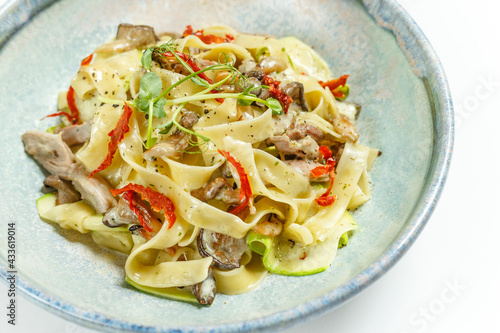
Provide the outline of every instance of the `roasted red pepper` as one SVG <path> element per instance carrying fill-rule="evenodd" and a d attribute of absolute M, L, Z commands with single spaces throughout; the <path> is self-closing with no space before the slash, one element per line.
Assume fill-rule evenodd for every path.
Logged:
<path fill-rule="evenodd" d="M 331 80 L 327 82 L 318 81 L 323 88 L 328 87 L 331 91 L 335 98 L 342 98 L 346 97 L 344 93 L 341 91 L 336 91 L 336 89 L 342 86 L 345 86 L 349 75 L 342 75 L 342 76 L 336 79 Z"/>
<path fill-rule="evenodd" d="M 288 111 L 289 106 L 293 101 L 293 99 L 289 96 L 284 93 L 279 87 L 279 86 L 281 82 L 274 79 L 266 75 L 265 74 L 261 82 L 265 85 L 268 85 L 270 94 L 275 98 L 279 100 L 282 105 L 285 115 Z"/>
<path fill-rule="evenodd" d="M 182 37 L 186 37 L 190 35 L 194 35 L 200 39 L 203 43 L 207 44 L 211 44 L 230 43 L 234 41 L 234 37 L 230 34 L 225 34 L 225 38 L 213 35 L 204 35 L 204 30 L 199 30 L 193 33 L 193 29 L 191 25 L 187 25 Z"/>
<path fill-rule="evenodd" d="M 195 72 L 199 71 L 201 70 L 194 60 L 186 54 L 184 53 L 179 52 L 175 51 L 176 55 L 186 62 L 189 67 Z M 209 84 L 213 84 L 213 82 L 205 73 L 201 73 L 197 75 L 209 83 Z M 164 51 L 163 56 L 168 57 L 170 58 L 175 57 L 172 53 L 173 52 L 165 52 Z M 216 101 L 220 103 L 223 103 L 224 99 L 218 98 L 217 97 Z M 214 93 L 218 93 L 217 89 L 210 92 Z"/>
<path fill-rule="evenodd" d="M 316 167 L 309 172 L 316 178 L 322 176 L 330 171 L 330 167 L 327 165 L 323 165 Z"/>
<path fill-rule="evenodd" d="M 124 135 L 129 131 L 129 127 L 128 123 L 132 114 L 132 109 L 125 103 L 124 109 L 122 114 L 119 119 L 115 128 L 108 133 L 108 136 L 110 136 L 110 141 L 108 145 L 108 152 L 106 157 L 102 163 L 90 174 L 89 179 L 96 173 L 105 169 L 111 165 L 113 157 L 118 147 L 119 142 L 123 139 Z"/>
<path fill-rule="evenodd" d="M 324 146 L 320 146 L 319 149 L 320 155 L 321 153 L 322 158 L 327 159 L 331 157 L 332 157 L 332 152 L 328 147 Z"/>
<path fill-rule="evenodd" d="M 148 201 L 151 207 L 154 211 L 159 212 L 163 211 L 164 216 L 168 222 L 168 229 L 170 229 L 174 224 L 176 220 L 175 210 L 175 206 L 173 202 L 167 197 L 161 193 L 155 191 L 148 187 L 145 187 L 141 185 L 130 183 L 120 189 L 112 189 L 110 190 L 113 195 L 116 196 L 122 193 L 125 193 L 130 191 L 139 194 L 142 200 Z M 147 230 L 151 231 L 153 227 L 146 224 L 142 226 Z M 142 222 L 139 216 L 139 220 L 143 223 L 144 219 L 143 218 Z M 131 194 L 124 194 L 129 196 Z"/>
<path fill-rule="evenodd" d="M 191 25 L 187 25 L 183 34 L 183 36 L 184 38 L 190 35 L 193 35 L 193 29 Z"/>
<path fill-rule="evenodd" d="M 85 58 L 81 61 L 81 66 L 89 65 L 93 58 L 93 54 L 91 54 Z"/>
<path fill-rule="evenodd" d="M 238 161 L 232 156 L 228 152 L 221 150 L 217 151 L 226 158 L 228 162 L 232 164 L 236 168 L 240 181 L 241 186 L 240 190 L 240 194 L 239 198 L 241 202 L 239 205 L 229 211 L 229 213 L 237 215 L 245 209 L 249 205 L 252 194 L 252 192 L 248 178 L 248 176 L 244 169 Z"/>
<path fill-rule="evenodd" d="M 67 93 L 67 103 L 71 114 L 71 118 L 70 120 L 73 124 L 77 124 L 80 122 L 79 115 L 79 111 L 76 105 L 75 100 L 75 94 L 74 90 L 72 86 L 70 86 Z"/>
<path fill-rule="evenodd" d="M 319 166 L 311 170 L 311 174 L 316 178 L 321 176 L 331 171 L 331 167 L 328 163 L 328 161 L 332 156 L 332 152 L 328 147 L 324 146 L 320 146 L 319 149 L 320 155 L 321 153 L 322 158 L 327 159 L 327 164 L 325 165 Z"/>
<path fill-rule="evenodd" d="M 330 184 L 328 188 L 325 193 L 315 199 L 316 202 L 321 206 L 328 206 L 334 203 L 336 196 L 330 196 L 330 192 L 333 186 L 335 177 L 335 162 L 332 156 L 332 151 L 325 146 L 320 146 L 319 150 L 323 158 L 327 159 L 326 165 L 317 167 L 311 170 L 311 174 L 316 177 L 321 176 L 328 172 L 330 175 Z"/>
<path fill-rule="evenodd" d="M 328 188 L 325 192 L 325 193 L 315 199 L 316 202 L 321 206 L 329 206 L 334 203 L 336 199 L 336 195 L 332 196 L 331 197 L 330 192 L 333 186 L 335 178 L 335 162 L 332 158 L 328 158 L 326 166 L 328 166 L 330 177 L 330 184 Z"/>
<path fill-rule="evenodd" d="M 74 96 L 76 95 L 72 86 L 70 86 L 67 93 L 66 97 L 68 106 L 70 113 L 65 112 L 61 111 L 51 114 L 41 119 L 63 115 L 73 124 L 78 124 L 80 121 L 79 115 L 79 111 L 76 105 Z M 93 53 L 85 58 L 81 62 L 81 66 L 89 65 L 93 58 Z"/>

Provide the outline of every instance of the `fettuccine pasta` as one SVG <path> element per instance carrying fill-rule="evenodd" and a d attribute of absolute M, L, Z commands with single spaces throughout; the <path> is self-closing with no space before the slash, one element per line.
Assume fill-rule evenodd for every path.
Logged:
<path fill-rule="evenodd" d="M 308 46 L 294 37 L 281 38 L 240 33 L 226 26 L 212 26 L 195 31 L 189 25 L 182 35 L 156 34 L 151 27 L 121 24 L 114 40 L 99 47 L 83 61 L 70 86 L 58 99 L 58 112 L 49 116 L 61 116 L 61 124 L 46 131 L 29 131 L 22 136 L 26 150 L 50 173 L 43 184 L 58 190 L 41 197 L 36 203 L 41 219 L 81 233 L 91 233 L 93 240 L 100 245 L 129 255 L 124 268 L 127 282 L 142 291 L 167 298 L 211 305 L 217 292 L 233 295 L 249 292 L 260 284 L 269 273 L 288 275 L 307 275 L 322 272 L 331 265 L 339 248 L 345 246 L 357 225 L 348 212 L 369 200 L 371 193 L 368 173 L 380 151 L 358 143 L 359 136 L 354 125 L 360 106 L 345 100 L 349 92 L 347 74 L 335 79 L 322 58 Z"/>

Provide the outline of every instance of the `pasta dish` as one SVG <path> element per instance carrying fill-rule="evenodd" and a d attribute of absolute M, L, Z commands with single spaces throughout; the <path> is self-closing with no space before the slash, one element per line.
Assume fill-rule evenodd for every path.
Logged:
<path fill-rule="evenodd" d="M 189 25 L 181 36 L 171 33 L 157 34 L 151 27 L 120 24 L 115 40 L 100 46 L 83 60 L 68 89 L 59 95 L 57 112 L 46 117 L 59 117 L 61 123 L 44 131 L 29 130 L 22 137 L 25 149 L 48 173 L 43 185 L 53 190 L 37 200 L 37 210 L 42 220 L 84 233 L 89 233 L 97 244 L 128 255 L 124 269 L 126 281 L 137 289 L 162 297 L 207 305 L 212 304 L 217 292 L 232 295 L 248 292 L 256 287 L 271 273 L 286 275 L 309 275 L 324 271 L 331 265 L 339 249 L 347 244 L 357 226 L 349 212 L 370 199 L 371 189 L 367 173 L 380 152 L 358 143 L 359 135 L 354 126 L 361 107 L 345 100 L 349 93 L 348 75 L 334 77 L 325 62 L 313 49 L 294 37 L 281 38 L 241 33 L 225 26 L 212 26 L 196 31 Z"/>

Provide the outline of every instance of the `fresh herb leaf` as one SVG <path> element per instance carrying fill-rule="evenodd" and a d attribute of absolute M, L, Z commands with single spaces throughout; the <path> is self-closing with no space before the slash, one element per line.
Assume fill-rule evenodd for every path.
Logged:
<path fill-rule="evenodd" d="M 141 61 L 142 65 L 146 70 L 150 70 L 151 66 L 152 57 L 153 49 L 151 48 L 149 48 L 145 50 L 141 58 Z"/>
<path fill-rule="evenodd" d="M 144 98 L 138 97 L 138 98 L 134 100 L 135 104 L 139 109 L 139 111 L 145 112 L 149 111 L 148 110 L 150 99 L 146 98 Z"/>
<path fill-rule="evenodd" d="M 151 100 L 160 94 L 162 89 L 162 82 L 160 78 L 156 73 L 152 72 L 147 72 L 142 78 L 140 82 L 139 98 L 143 99 L 147 99 Z"/>
<path fill-rule="evenodd" d="M 283 113 L 283 109 L 280 102 L 277 100 L 273 98 L 268 98 L 266 101 L 266 106 L 268 106 L 272 111 L 274 115 L 282 115 Z"/>
<path fill-rule="evenodd" d="M 154 116 L 158 118 L 162 118 L 166 116 L 166 114 L 164 110 L 165 102 L 166 104 L 166 99 L 164 98 L 160 98 L 160 99 L 153 103 L 153 112 Z"/>

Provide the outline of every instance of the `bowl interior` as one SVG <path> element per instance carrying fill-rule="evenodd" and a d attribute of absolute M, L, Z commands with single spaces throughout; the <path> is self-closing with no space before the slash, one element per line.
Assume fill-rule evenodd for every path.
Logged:
<path fill-rule="evenodd" d="M 392 33 L 379 27 L 360 2 L 348 0 L 330 1 L 292 1 L 177 1 L 88 0 L 83 2 L 63 1 L 51 5 L 20 30 L 0 51 L 0 107 L 2 140 L 0 159 L 3 178 L 0 205 L 0 213 L 3 219 L 17 224 L 18 272 L 33 287 L 64 303 L 66 312 L 94 319 L 98 317 L 149 326 L 169 327 L 228 324 L 258 318 L 297 307 L 346 283 L 384 254 L 410 222 L 421 195 L 431 163 L 434 136 L 431 108 L 424 84 L 414 73 Z M 273 34 L 280 37 L 294 35 L 315 48 L 330 65 L 335 75 L 348 74 L 351 90 L 349 99 L 364 106 L 358 124 L 362 143 L 378 148 L 383 152 L 371 172 L 373 199 L 353 213 L 360 227 L 348 246 L 340 251 L 332 267 L 323 273 L 305 277 L 270 276 L 255 290 L 247 294 L 236 296 L 219 295 L 211 308 L 200 308 L 147 295 L 127 286 L 123 280 L 124 258 L 95 246 L 89 236 L 61 229 L 40 221 L 35 208 L 44 176 L 34 161 L 24 153 L 20 135 L 28 129 L 45 129 L 52 121 L 38 121 L 44 116 L 55 111 L 58 92 L 66 88 L 81 59 L 114 35 L 118 24 L 123 22 L 152 25 L 157 31 L 182 31 L 188 23 L 196 28 L 215 23 L 223 23 L 245 32 Z M 0 248 L 0 262 L 5 264 L 7 247 Z M 0 233 L 0 243 L 5 242 L 6 233 Z"/>

